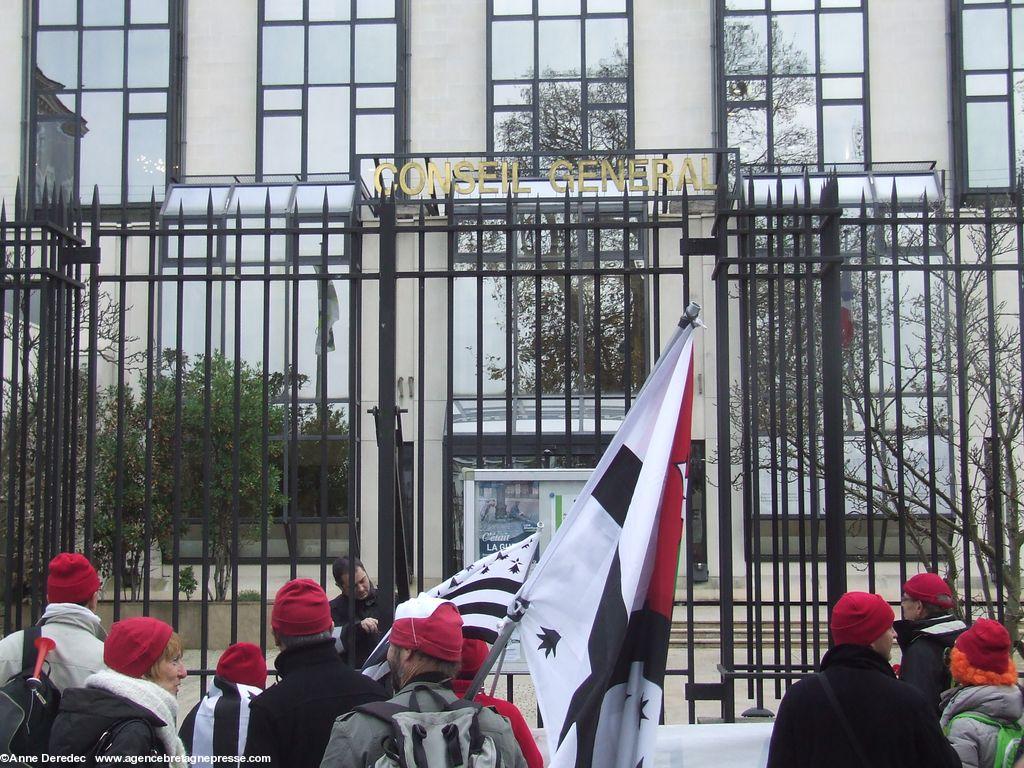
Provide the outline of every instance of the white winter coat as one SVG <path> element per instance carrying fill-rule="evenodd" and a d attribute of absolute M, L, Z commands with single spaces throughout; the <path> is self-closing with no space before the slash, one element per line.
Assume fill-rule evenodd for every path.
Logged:
<path fill-rule="evenodd" d="M 47 607 L 40 621 L 43 636 L 53 639 L 57 646 L 47 656 L 47 671 L 54 685 L 62 691 L 67 687 L 83 687 L 89 675 L 106 668 L 103 662 L 103 644 L 106 634 L 97 615 L 81 605 L 70 603 L 51 603 Z M 0 640 L 0 684 L 22 670 L 23 632 L 17 631 Z"/>

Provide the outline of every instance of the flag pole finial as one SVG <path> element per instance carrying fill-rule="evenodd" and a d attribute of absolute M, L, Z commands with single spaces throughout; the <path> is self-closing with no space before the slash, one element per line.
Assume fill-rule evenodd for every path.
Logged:
<path fill-rule="evenodd" d="M 698 327 L 703 325 L 699 318 L 701 307 L 697 302 L 690 302 L 684 310 L 684 314 L 680 317 L 679 324 L 679 328 L 685 328 L 692 324 Z"/>

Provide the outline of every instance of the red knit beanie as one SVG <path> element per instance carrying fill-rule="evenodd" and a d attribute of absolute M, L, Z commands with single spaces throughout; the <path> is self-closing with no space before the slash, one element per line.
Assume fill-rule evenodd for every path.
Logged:
<path fill-rule="evenodd" d="M 271 624 L 274 631 L 284 636 L 303 636 L 316 634 L 332 629 L 333 623 L 328 599 L 320 584 L 310 579 L 296 579 L 288 582 L 278 590 L 272 609 Z"/>
<path fill-rule="evenodd" d="M 463 621 L 457 607 L 452 602 L 422 595 L 399 605 L 396 610 L 394 623 L 391 630 L 390 643 L 398 647 L 419 651 L 435 659 L 457 662 L 462 660 L 463 637 L 462 632 Z"/>
<path fill-rule="evenodd" d="M 101 583 L 96 571 L 87 558 L 77 553 L 60 553 L 49 562 L 47 585 L 47 603 L 82 603 L 88 600 L 99 590 Z"/>
<path fill-rule="evenodd" d="M 954 647 L 963 652 L 970 665 L 975 668 L 992 672 L 1002 673 L 1006 671 L 1010 662 L 1011 643 L 1009 634 L 1003 625 L 991 619 L 982 618 L 976 620 L 971 627 L 957 637 Z"/>
<path fill-rule="evenodd" d="M 947 583 L 939 576 L 933 573 L 920 573 L 907 580 L 903 587 L 903 593 L 915 600 L 944 608 L 952 608 L 953 604 L 952 593 Z"/>
<path fill-rule="evenodd" d="M 264 654 L 258 646 L 252 643 L 240 642 L 229 646 L 221 656 L 216 667 L 216 674 L 223 679 L 232 683 L 264 688 L 266 683 L 267 668 Z"/>
<path fill-rule="evenodd" d="M 173 628 L 164 622 L 150 617 L 134 617 L 115 622 L 111 627 L 104 644 L 103 661 L 110 669 L 132 677 L 142 677 L 158 661 L 166 648 L 173 632 Z"/>
<path fill-rule="evenodd" d="M 484 641 L 478 639 L 464 638 L 462 646 L 462 655 L 461 657 L 462 665 L 458 676 L 463 679 L 473 679 L 485 660 L 490 651 L 490 646 Z"/>
<path fill-rule="evenodd" d="M 891 628 L 895 618 L 894 611 L 882 597 L 876 594 L 860 592 L 848 592 L 839 599 L 833 609 L 830 625 L 835 645 L 848 644 L 869 645 L 883 635 L 884 632 Z"/>

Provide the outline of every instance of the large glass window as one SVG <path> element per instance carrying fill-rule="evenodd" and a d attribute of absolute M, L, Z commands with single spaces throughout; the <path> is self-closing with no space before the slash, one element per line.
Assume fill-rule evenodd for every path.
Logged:
<path fill-rule="evenodd" d="M 632 0 L 489 0 L 489 63 L 488 67 L 489 147 L 494 151 L 520 154 L 523 164 L 535 168 L 545 165 L 545 157 L 567 152 L 593 151 L 595 155 L 632 147 L 633 130 L 631 96 L 632 52 Z"/>
<path fill-rule="evenodd" d="M 362 169 L 355 168 L 356 155 L 393 155 L 400 147 L 404 130 L 399 60 L 403 46 L 402 4 L 392 0 L 263 0 L 260 4 L 257 171 L 263 177 L 282 175 L 305 177 L 325 173 L 372 172 L 372 160 Z"/>
<path fill-rule="evenodd" d="M 325 225 L 350 225 L 355 191 L 352 184 L 271 184 L 224 186 L 175 186 L 169 191 L 161 224 L 169 233 L 160 240 L 157 318 L 155 344 L 162 362 L 161 377 L 174 375 L 174 361 L 180 359 L 197 371 L 209 349 L 214 372 L 225 366 L 224 380 L 230 391 L 236 358 L 243 378 L 261 391 L 264 376 L 270 401 L 266 415 L 269 432 L 266 459 L 272 479 L 274 504 L 268 530 L 269 562 L 283 562 L 293 553 L 308 561 L 320 550 L 322 524 L 331 551 L 346 551 L 349 503 L 350 409 L 354 384 L 350 372 L 350 343 L 359 333 L 352 306 L 349 236 L 323 233 Z M 182 505 L 188 527 L 180 543 L 184 558 L 199 558 L 203 551 L 203 527 L 199 502 Z M 256 535 L 242 539 L 241 562 L 259 563 L 261 542 Z M 245 412 L 238 418 L 245 429 L 258 433 L 262 413 Z M 194 479 L 203 477 L 203 468 L 194 455 L 186 452 L 183 464 Z M 235 228 L 235 234 L 207 235 L 210 203 L 215 228 Z M 252 500 L 243 510 L 252 517 L 260 502 Z M 202 401 L 201 385 L 191 399 Z M 268 274 L 269 280 L 245 279 Z M 251 532 L 256 521 L 245 519 Z M 322 214 L 326 195 L 327 217 Z"/>
<path fill-rule="evenodd" d="M 87 202 L 96 187 L 102 204 L 148 202 L 153 193 L 162 200 L 168 174 L 173 175 L 178 166 L 174 127 L 178 122 L 175 42 L 181 4 L 158 0 L 36 0 L 34 10 L 34 41 L 30 156 L 37 200 L 45 189 L 62 191 L 65 196 L 77 193 Z"/>
<path fill-rule="evenodd" d="M 1009 188 L 1018 178 L 1024 165 L 1024 0 L 998 0 L 994 2 L 976 2 L 961 0 L 959 4 L 961 120 L 958 124 L 960 190 L 967 192 Z"/>
<path fill-rule="evenodd" d="M 866 68 L 865 13 L 861 0 L 722 0 L 723 37 L 721 66 L 724 76 L 722 86 L 723 120 L 728 146 L 739 148 L 741 163 L 763 169 L 775 166 L 808 166 L 819 169 L 838 164 L 862 165 L 869 160 L 865 76 Z"/>

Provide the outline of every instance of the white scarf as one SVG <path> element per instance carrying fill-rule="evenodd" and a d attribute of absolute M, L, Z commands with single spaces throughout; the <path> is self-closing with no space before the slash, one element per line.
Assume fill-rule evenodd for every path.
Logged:
<path fill-rule="evenodd" d="M 90 675 L 86 682 L 86 687 L 101 689 L 127 699 L 145 708 L 164 721 L 165 725 L 154 730 L 170 756 L 184 756 L 186 752 L 183 744 L 176 731 L 176 724 L 178 709 L 176 698 L 162 687 L 148 680 L 132 677 L 110 670 L 104 670 Z"/>

